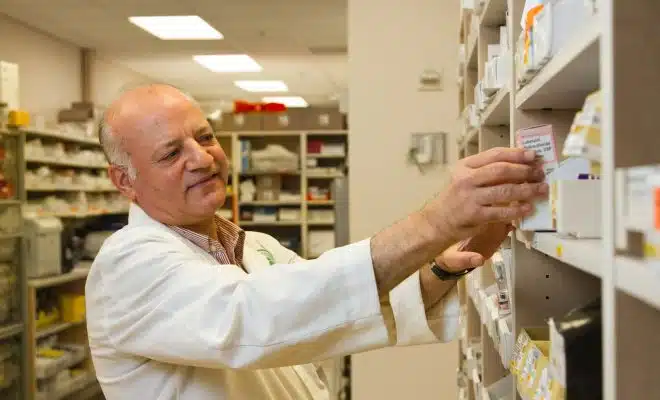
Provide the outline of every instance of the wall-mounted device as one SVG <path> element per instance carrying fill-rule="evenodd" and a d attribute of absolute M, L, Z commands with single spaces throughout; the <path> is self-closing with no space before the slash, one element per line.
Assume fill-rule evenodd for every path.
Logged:
<path fill-rule="evenodd" d="M 413 133 L 411 137 L 411 141 L 408 153 L 408 160 L 413 164 L 417 165 L 420 171 L 424 172 L 424 167 L 436 164 L 446 164 L 446 141 L 447 133 L 443 132 L 435 132 L 433 133 Z"/>

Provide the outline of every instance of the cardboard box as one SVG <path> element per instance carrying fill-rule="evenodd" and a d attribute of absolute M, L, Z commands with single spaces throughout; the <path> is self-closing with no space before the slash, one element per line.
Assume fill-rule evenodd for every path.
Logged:
<path fill-rule="evenodd" d="M 340 130 L 344 128 L 344 117 L 338 108 L 311 107 L 306 109 L 305 114 L 306 114 L 304 123 L 305 129 L 314 130 Z"/>
<path fill-rule="evenodd" d="M 290 109 L 284 112 L 268 113 L 262 113 L 263 126 L 263 130 L 270 131 L 275 131 L 286 130 L 288 131 L 303 130 L 305 125 L 305 115 L 306 113 L 304 109 Z"/>
<path fill-rule="evenodd" d="M 263 129 L 263 118 L 262 113 L 255 112 L 253 113 L 223 113 L 222 118 L 218 125 L 219 125 L 220 131 L 259 131 Z"/>

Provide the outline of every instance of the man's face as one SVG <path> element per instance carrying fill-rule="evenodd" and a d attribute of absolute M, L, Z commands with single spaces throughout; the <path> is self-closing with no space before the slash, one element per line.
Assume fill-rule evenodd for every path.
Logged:
<path fill-rule="evenodd" d="M 129 189 L 125 193 L 151 216 L 163 223 L 182 226 L 197 224 L 212 217 L 217 208 L 224 204 L 228 174 L 228 160 L 205 117 L 200 109 L 182 96 L 172 96 L 153 106 L 141 104 L 139 112 L 131 111 L 131 117 L 122 125 L 123 132 L 132 127 L 135 131 L 123 136 L 123 147 L 130 155 L 131 162 L 136 172 L 135 179 L 123 178 L 130 180 Z"/>

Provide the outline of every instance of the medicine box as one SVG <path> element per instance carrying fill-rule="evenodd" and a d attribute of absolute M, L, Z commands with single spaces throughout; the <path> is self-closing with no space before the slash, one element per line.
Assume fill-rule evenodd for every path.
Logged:
<path fill-rule="evenodd" d="M 556 189 L 555 210 L 555 215 L 556 229 L 558 234 L 579 238 L 601 238 L 602 221 L 601 192 L 602 187 L 600 180 L 572 180 L 559 180 L 555 182 Z"/>
<path fill-rule="evenodd" d="M 569 45 L 569 41 L 574 39 L 580 34 L 580 30 L 586 28 L 588 24 L 594 21 L 592 10 L 586 6 L 584 0 L 553 0 L 546 3 L 543 9 L 534 17 L 533 30 L 533 52 L 535 56 L 534 64 L 537 68 L 545 64 L 561 49 Z"/>
<path fill-rule="evenodd" d="M 660 165 L 650 165 L 623 169 L 617 169 L 615 173 L 615 192 L 617 196 L 615 200 L 615 243 L 616 247 L 632 256 L 644 257 L 653 264 L 657 264 L 660 269 Z"/>

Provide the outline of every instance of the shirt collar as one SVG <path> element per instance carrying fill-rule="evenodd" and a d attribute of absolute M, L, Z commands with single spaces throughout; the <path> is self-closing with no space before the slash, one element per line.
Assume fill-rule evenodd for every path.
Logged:
<path fill-rule="evenodd" d="M 200 234 L 188 229 L 175 226 L 170 226 L 170 228 L 202 249 L 215 257 L 219 262 L 224 263 L 228 262 L 237 265 L 241 265 L 243 260 L 243 250 L 245 239 L 245 231 L 235 224 L 230 221 L 215 214 L 214 219 L 215 227 L 219 240 L 212 239 L 207 235 Z"/>

